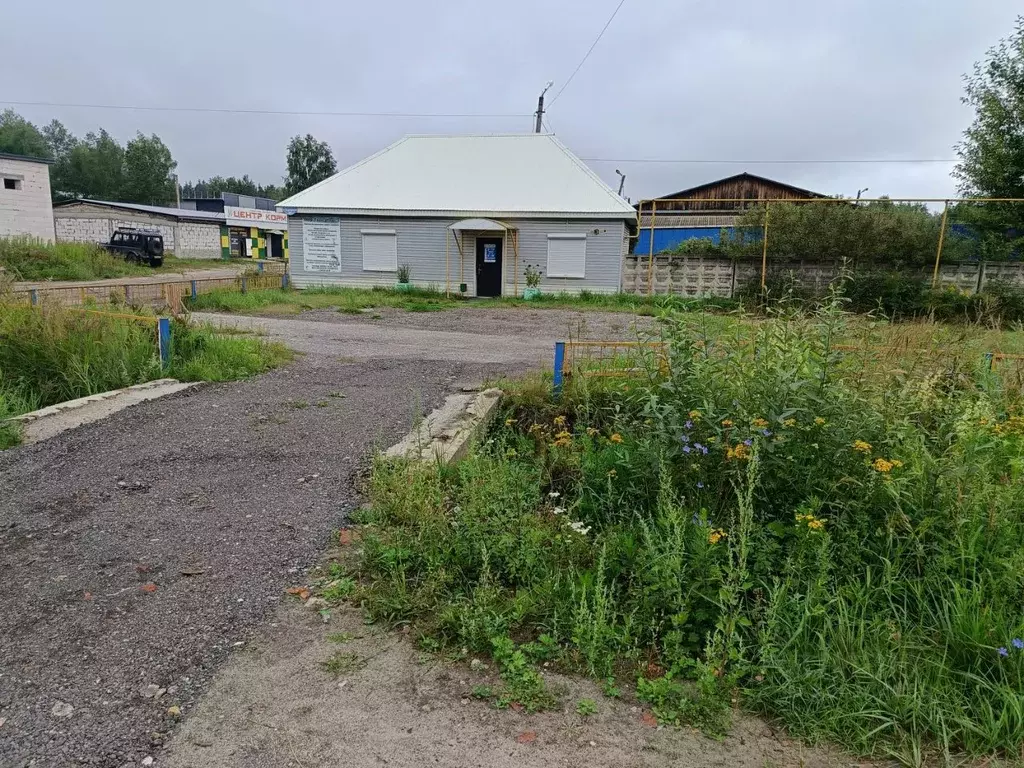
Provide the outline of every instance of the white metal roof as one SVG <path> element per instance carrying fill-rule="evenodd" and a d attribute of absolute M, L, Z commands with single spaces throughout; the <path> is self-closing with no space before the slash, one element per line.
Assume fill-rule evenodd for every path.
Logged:
<path fill-rule="evenodd" d="M 381 151 L 278 204 L 285 212 L 402 215 L 455 215 L 473 217 L 541 216 L 634 218 L 637 212 L 551 134 L 519 134 L 513 135 L 441 136 L 407 136 Z"/>

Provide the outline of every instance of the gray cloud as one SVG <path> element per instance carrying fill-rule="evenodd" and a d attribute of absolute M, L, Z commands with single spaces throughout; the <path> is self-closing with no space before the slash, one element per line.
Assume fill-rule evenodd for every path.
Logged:
<path fill-rule="evenodd" d="M 371 3 L 181 0 L 170 6 L 123 0 L 56 2 L 6 5 L 0 39 L 5 65 L 0 71 L 0 100 L 284 110 L 522 114 L 511 118 L 395 118 L 145 112 L 18 106 L 18 111 L 39 124 L 56 117 L 78 134 L 104 126 L 124 142 L 138 130 L 159 134 L 174 152 L 182 179 L 248 173 L 260 182 L 279 181 L 284 173 L 284 147 L 291 134 L 310 132 L 330 143 L 342 167 L 406 134 L 530 131 L 537 92 L 551 78 L 557 91 L 601 29 L 618 0 L 521 0 L 517 3 L 456 0 L 428 3 L 399 0 Z M 792 165 L 650 164 L 629 162 L 638 159 L 781 159 L 947 158 L 972 115 L 960 102 L 961 76 L 999 38 L 1010 34 L 1019 5 L 1009 0 L 970 4 L 914 0 L 849 0 L 844 3 L 684 0 L 628 0 L 588 61 L 548 113 L 550 127 L 581 157 L 613 159 L 592 165 L 607 182 L 616 185 L 615 167 L 628 174 L 626 193 L 634 198 L 660 195 L 744 169 L 823 192 L 852 194 L 865 185 L 873 194 L 940 197 L 955 193 L 948 165 Z"/>

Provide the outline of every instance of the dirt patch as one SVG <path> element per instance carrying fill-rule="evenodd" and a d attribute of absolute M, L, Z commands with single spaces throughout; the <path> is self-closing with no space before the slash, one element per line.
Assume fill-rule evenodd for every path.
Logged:
<path fill-rule="evenodd" d="M 358 313 L 344 313 L 328 309 L 310 310 L 299 314 L 297 318 L 325 322 L 348 323 L 373 323 L 380 326 L 474 333 L 497 336 L 529 336 L 540 334 L 546 337 L 610 340 L 637 340 L 638 336 L 657 332 L 656 318 L 635 315 L 627 312 L 585 311 L 554 309 L 498 308 L 477 308 L 470 305 L 442 311 L 414 312 L 396 308 L 384 308 L 365 310 Z"/>
<path fill-rule="evenodd" d="M 336 610 L 326 625 L 316 613 L 293 604 L 280 607 L 275 623 L 228 664 L 195 710 L 185 713 L 185 721 L 158 764 L 179 768 L 275 768 L 279 766 L 466 766 L 585 766 L 592 768 L 632 766 L 729 767 L 837 766 L 855 763 L 849 756 L 800 745 L 758 719 L 737 714 L 729 737 L 719 742 L 687 729 L 652 727 L 643 709 L 634 702 L 606 699 L 590 681 L 547 674 L 548 685 L 562 694 L 563 710 L 532 715 L 501 709 L 472 697 L 473 686 L 495 683 L 493 669 L 473 671 L 466 662 L 450 663 L 416 651 L 404 637 L 364 624 L 355 609 Z M 576 713 L 576 703 L 585 697 L 597 703 L 597 713 L 584 717 Z M 323 668 L 326 660 L 345 657 L 337 676 Z"/>

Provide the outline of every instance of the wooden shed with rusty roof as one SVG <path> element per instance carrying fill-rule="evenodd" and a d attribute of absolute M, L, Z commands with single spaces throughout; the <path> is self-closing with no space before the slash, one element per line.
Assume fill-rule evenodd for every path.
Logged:
<path fill-rule="evenodd" d="M 706 238 L 719 243 L 722 230 L 731 230 L 744 212 L 769 200 L 803 200 L 828 196 L 779 181 L 745 172 L 637 203 L 641 228 L 633 251 L 640 254 L 649 252 L 653 212 L 655 253 L 670 250 L 687 239 Z"/>

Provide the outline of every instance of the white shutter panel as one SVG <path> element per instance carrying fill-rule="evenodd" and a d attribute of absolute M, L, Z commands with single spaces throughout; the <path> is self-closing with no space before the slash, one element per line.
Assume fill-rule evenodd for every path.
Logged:
<path fill-rule="evenodd" d="M 361 230 L 362 238 L 363 271 L 396 272 L 398 267 L 397 246 L 397 236 L 394 230 Z"/>
<path fill-rule="evenodd" d="M 587 238 L 586 234 L 548 234 L 548 243 L 547 277 L 580 278 L 585 278 L 586 242 Z"/>

